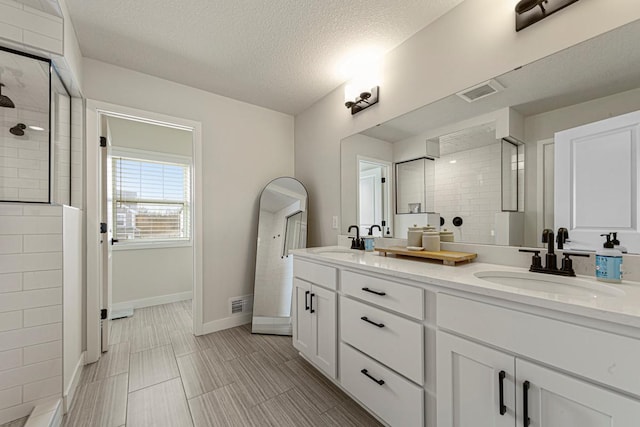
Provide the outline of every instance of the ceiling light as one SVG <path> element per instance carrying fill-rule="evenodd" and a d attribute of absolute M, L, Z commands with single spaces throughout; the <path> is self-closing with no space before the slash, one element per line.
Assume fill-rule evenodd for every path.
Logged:
<path fill-rule="evenodd" d="M 29 125 L 28 128 L 32 130 L 39 131 L 44 131 L 44 128 L 39 126 Z"/>
<path fill-rule="evenodd" d="M 453 164 L 457 163 L 457 160 L 450 160 L 449 163 Z"/>

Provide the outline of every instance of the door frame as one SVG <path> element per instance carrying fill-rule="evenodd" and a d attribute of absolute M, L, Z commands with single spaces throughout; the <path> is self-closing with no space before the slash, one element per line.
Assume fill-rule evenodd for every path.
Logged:
<path fill-rule="evenodd" d="M 192 144 L 193 168 L 192 174 L 193 184 L 191 201 L 192 205 L 193 273 L 193 293 L 192 306 L 194 335 L 201 335 L 203 331 L 203 231 L 202 150 L 202 126 L 200 122 L 108 103 L 87 98 L 86 103 L 85 132 L 85 178 L 87 259 L 86 322 L 86 363 L 96 362 L 101 356 L 100 307 L 101 282 L 100 271 L 102 263 L 99 228 L 100 220 L 100 193 L 99 189 L 101 178 L 99 173 L 100 151 L 99 143 L 101 116 L 112 116 L 131 119 L 143 120 L 148 123 L 152 123 L 182 127 L 192 132 L 193 140 Z"/>
<path fill-rule="evenodd" d="M 386 217 L 386 226 L 382 227 L 381 237 L 385 237 L 385 233 L 384 228 L 389 227 L 393 236 L 393 220 L 394 212 L 393 207 L 395 203 L 392 193 L 390 190 L 394 184 L 392 174 L 392 162 L 371 157 L 358 155 L 356 157 L 356 175 L 357 179 L 356 188 L 356 214 L 355 223 L 359 225 L 360 217 L 360 163 L 365 162 L 375 164 L 384 168 L 387 188 L 382 188 L 383 205 L 382 208 L 383 216 Z M 364 230 L 360 230 L 362 234 L 364 234 Z"/>
<path fill-rule="evenodd" d="M 550 139 L 539 140 L 536 147 L 537 151 L 536 180 L 536 203 L 537 207 L 536 211 L 537 215 L 536 228 L 536 236 L 541 236 L 544 226 L 545 207 L 544 200 L 545 196 L 544 191 L 544 173 L 545 169 L 544 154 L 544 149 L 546 145 L 555 144 L 555 138 L 548 138 Z"/>

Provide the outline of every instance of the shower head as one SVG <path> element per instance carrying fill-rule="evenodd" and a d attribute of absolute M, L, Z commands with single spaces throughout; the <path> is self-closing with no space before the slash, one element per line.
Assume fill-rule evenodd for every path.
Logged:
<path fill-rule="evenodd" d="M 2 89 L 5 85 L 1 83 L 0 84 L 0 107 L 11 108 L 15 108 L 15 105 L 11 99 L 1 93 Z"/>
<path fill-rule="evenodd" d="M 10 128 L 10 133 L 17 136 L 24 136 L 25 132 L 23 131 L 26 129 L 26 125 L 22 123 L 19 123 L 14 126 L 15 127 Z"/>

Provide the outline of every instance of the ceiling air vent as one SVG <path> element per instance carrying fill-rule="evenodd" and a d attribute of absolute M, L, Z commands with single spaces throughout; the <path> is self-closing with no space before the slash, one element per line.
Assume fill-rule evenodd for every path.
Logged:
<path fill-rule="evenodd" d="M 253 295 L 248 296 L 236 297 L 229 299 L 230 314 L 233 315 L 248 313 L 252 312 L 253 304 Z"/>
<path fill-rule="evenodd" d="M 486 97 L 496 93 L 505 89 L 503 86 L 495 80 L 489 80 L 489 81 L 482 83 L 457 93 L 457 95 L 466 101 L 470 103 Z"/>

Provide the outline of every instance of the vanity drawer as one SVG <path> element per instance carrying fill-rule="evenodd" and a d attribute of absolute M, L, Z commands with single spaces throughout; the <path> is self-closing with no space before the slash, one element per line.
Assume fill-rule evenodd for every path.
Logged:
<path fill-rule="evenodd" d="M 423 397 L 423 389 L 347 345 L 342 343 L 340 347 L 340 377 L 341 385 L 357 399 L 390 425 L 407 427 L 414 426 L 422 427 L 424 422 Z M 378 384 L 381 380 L 384 384 Z"/>
<path fill-rule="evenodd" d="M 333 290 L 337 290 L 337 270 L 336 268 L 305 261 L 294 258 L 293 270 L 294 276 L 304 280 L 327 288 Z"/>
<path fill-rule="evenodd" d="M 340 328 L 342 340 L 417 383 L 421 385 L 424 383 L 424 334 L 422 325 L 385 311 L 351 299 L 346 297 L 340 297 Z"/>
<path fill-rule="evenodd" d="M 348 271 L 341 271 L 341 292 L 375 304 L 420 320 L 424 319 L 424 297 L 423 290 L 395 282 L 369 276 Z"/>

